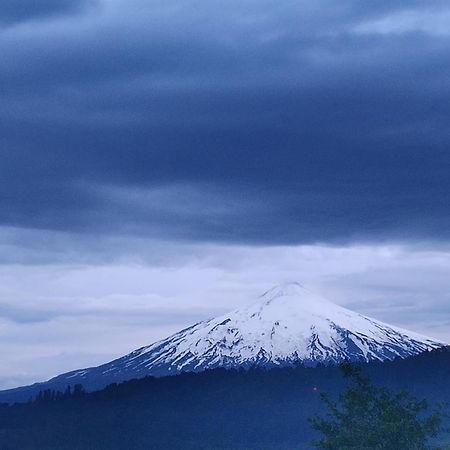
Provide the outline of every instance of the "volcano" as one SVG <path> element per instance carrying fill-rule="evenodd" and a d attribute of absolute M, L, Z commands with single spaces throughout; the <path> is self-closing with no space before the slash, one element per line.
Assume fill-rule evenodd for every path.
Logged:
<path fill-rule="evenodd" d="M 174 375 L 184 372 L 197 372 L 215 368 L 238 369 L 286 367 L 328 365 L 350 362 L 384 361 L 412 356 L 447 345 L 443 342 L 372 319 L 331 302 L 309 291 L 296 282 L 276 286 L 265 293 L 254 303 L 215 318 L 200 322 L 167 338 L 136 350 L 127 355 L 101 366 L 74 371 L 60 375 L 44 383 L 8 391 L 12 393 L 26 389 L 62 389 L 68 385 L 82 384 L 88 390 L 99 389 L 111 383 L 149 376 L 160 376 Z"/>

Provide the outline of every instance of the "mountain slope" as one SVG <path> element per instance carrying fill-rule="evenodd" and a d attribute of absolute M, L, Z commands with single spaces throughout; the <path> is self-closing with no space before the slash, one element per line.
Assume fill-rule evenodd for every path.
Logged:
<path fill-rule="evenodd" d="M 139 349 L 105 368 L 109 373 L 131 368 L 148 371 L 157 375 L 165 375 L 181 371 L 196 371 L 218 367 L 280 366 L 302 363 L 308 365 L 320 363 L 338 363 L 346 360 L 357 361 L 383 360 L 409 356 L 442 346 L 441 343 L 417 334 L 403 330 L 363 316 L 341 307 L 311 293 L 296 283 L 290 283 L 266 292 L 257 303 L 207 321 L 199 323 L 155 344 Z"/>
<path fill-rule="evenodd" d="M 156 376 L 171 375 L 187 371 L 194 372 L 220 367 L 229 368 L 244 368 L 257 367 L 266 368 L 295 366 L 299 365 L 312 366 L 319 364 L 335 364 L 345 361 L 362 362 L 391 360 L 398 357 L 403 358 L 444 346 L 444 343 L 366 317 L 330 302 L 313 294 L 296 283 L 288 283 L 264 293 L 256 303 L 210 320 L 200 322 L 163 340 L 137 350 L 123 357 L 98 367 L 74 371 L 57 377 L 44 384 L 34 385 L 34 390 L 50 387 L 63 389 L 67 385 L 81 383 L 88 389 L 98 389 L 110 383 L 149 375 Z"/>

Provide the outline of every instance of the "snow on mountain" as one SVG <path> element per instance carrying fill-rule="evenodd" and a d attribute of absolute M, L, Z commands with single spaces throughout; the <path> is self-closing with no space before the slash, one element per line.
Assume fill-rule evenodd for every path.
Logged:
<path fill-rule="evenodd" d="M 310 292 L 297 283 L 287 283 L 269 290 L 255 303 L 210 320 L 200 322 L 163 340 L 137 350 L 101 367 L 101 373 L 110 376 L 122 372 L 162 376 L 185 371 L 197 371 L 218 367 L 232 368 L 261 366 L 265 367 L 284 366 L 302 363 L 306 365 L 337 363 L 351 361 L 389 360 L 398 357 L 406 357 L 446 345 L 441 342 L 371 319 L 330 302 Z M 71 373 L 68 377 L 84 379 L 90 375 L 91 368 Z"/>
<path fill-rule="evenodd" d="M 412 356 L 422 352 L 445 346 L 446 344 L 412 332 L 401 329 L 367 317 L 332 303 L 310 292 L 297 283 L 288 283 L 271 289 L 261 296 L 257 302 L 210 320 L 202 321 L 163 340 L 137 350 L 123 357 L 98 367 L 80 370 L 61 375 L 47 382 L 53 386 L 81 383 L 89 389 L 102 387 L 111 382 L 143 377 L 148 375 L 161 376 L 177 374 L 186 371 L 200 371 L 219 367 L 230 368 L 244 368 L 257 367 L 268 368 L 301 365 L 334 364 L 346 361 L 358 362 L 381 361 Z"/>

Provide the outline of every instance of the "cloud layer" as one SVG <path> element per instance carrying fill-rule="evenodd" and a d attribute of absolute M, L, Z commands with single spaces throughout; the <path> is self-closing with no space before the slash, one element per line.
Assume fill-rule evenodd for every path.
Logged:
<path fill-rule="evenodd" d="M 449 135 L 447 123 L 450 113 L 448 33 L 439 32 L 441 20 L 450 11 L 446 2 L 379 2 L 363 6 L 357 1 L 322 2 L 228 1 L 174 1 L 109 0 L 87 9 L 84 2 L 41 2 L 42 14 L 49 13 L 44 20 L 11 24 L 0 29 L 0 49 L 4 63 L 0 69 L 0 132 L 2 159 L 0 170 L 1 225 L 85 233 L 138 233 L 154 238 L 274 244 L 392 239 L 449 239 Z M 2 2 L 0 10 L 4 17 L 22 11 Z M 53 15 L 60 6 L 67 14 Z"/>
<path fill-rule="evenodd" d="M 0 9 L 0 24 L 4 26 L 10 26 L 29 21 L 38 20 L 43 20 L 57 16 L 61 16 L 81 12 L 87 7 L 95 3 L 91 0 L 41 0 L 37 2 L 33 0 L 20 0 L 19 2 L 14 0 L 3 0 Z"/>

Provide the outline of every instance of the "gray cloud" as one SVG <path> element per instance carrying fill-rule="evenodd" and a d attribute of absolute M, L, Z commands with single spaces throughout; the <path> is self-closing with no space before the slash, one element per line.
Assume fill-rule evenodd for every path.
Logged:
<path fill-rule="evenodd" d="M 2 164 L 0 168 L 0 222 L 3 226 L 76 233 L 137 235 L 157 239 L 262 243 L 340 242 L 387 239 L 449 239 L 448 131 L 449 99 L 447 76 L 450 65 L 447 34 L 430 32 L 432 19 L 449 13 L 445 2 L 379 2 L 367 6 L 350 0 L 343 2 L 228 2 L 226 7 L 216 2 L 154 1 L 109 1 L 90 13 L 2 31 L 0 45 L 5 64 L 0 67 Z M 391 28 L 398 22 L 401 33 L 381 33 L 371 25 L 387 22 Z"/>
<path fill-rule="evenodd" d="M 55 16 L 68 14 L 82 11 L 87 6 L 93 4 L 93 0 L 41 0 L 37 1 L 33 0 L 2 0 L 0 7 L 0 24 L 9 25 L 31 20 L 47 18 Z"/>

